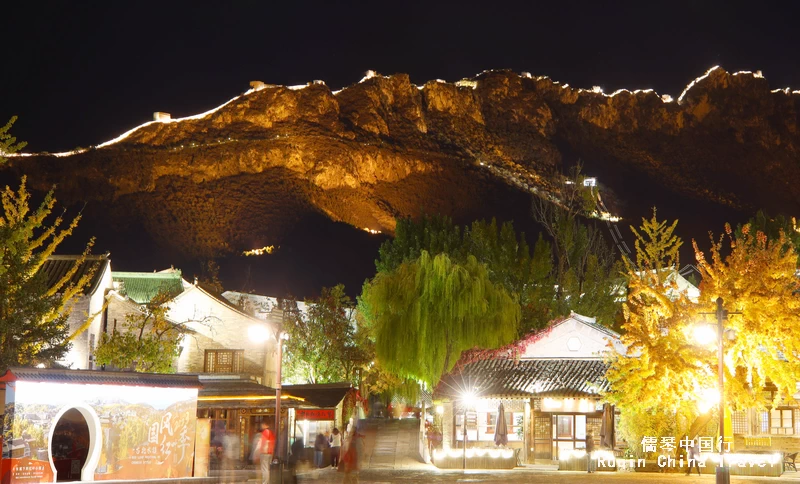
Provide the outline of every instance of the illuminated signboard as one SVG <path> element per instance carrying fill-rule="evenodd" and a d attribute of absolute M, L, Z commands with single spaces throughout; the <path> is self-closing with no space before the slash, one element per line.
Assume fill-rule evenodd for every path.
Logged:
<path fill-rule="evenodd" d="M 335 420 L 335 410 L 331 409 L 297 409 L 295 419 L 298 420 L 329 421 Z"/>
<path fill-rule="evenodd" d="M 57 479 L 87 480 L 175 478 L 192 476 L 196 425 L 197 389 L 18 381 L 7 384 L 3 433 L 3 455 L 0 481 L 4 484 L 52 482 Z"/>

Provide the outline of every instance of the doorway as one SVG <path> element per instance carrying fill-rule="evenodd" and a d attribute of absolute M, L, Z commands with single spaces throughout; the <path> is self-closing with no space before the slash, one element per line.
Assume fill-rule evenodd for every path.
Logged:
<path fill-rule="evenodd" d="M 89 425 L 80 411 L 75 408 L 71 408 L 62 414 L 56 423 L 53 432 L 51 443 L 51 456 L 57 475 L 57 482 L 81 480 L 81 472 L 88 458 L 90 442 L 90 436 Z"/>

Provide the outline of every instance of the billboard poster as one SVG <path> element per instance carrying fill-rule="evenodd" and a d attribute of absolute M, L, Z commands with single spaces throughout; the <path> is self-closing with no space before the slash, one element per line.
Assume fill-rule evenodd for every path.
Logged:
<path fill-rule="evenodd" d="M 0 480 L 4 484 L 54 482 L 57 475 L 60 479 L 81 480 L 82 477 L 95 480 L 172 478 L 192 476 L 194 453 L 197 389 L 17 381 L 7 384 Z"/>

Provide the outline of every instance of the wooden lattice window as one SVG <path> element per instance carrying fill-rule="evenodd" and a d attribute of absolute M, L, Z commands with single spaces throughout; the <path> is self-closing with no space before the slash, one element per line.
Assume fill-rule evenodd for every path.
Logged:
<path fill-rule="evenodd" d="M 737 435 L 744 435 L 748 433 L 747 420 L 747 412 L 743 411 L 733 411 L 732 414 L 732 421 L 733 433 Z"/>
<path fill-rule="evenodd" d="M 773 434 L 790 435 L 794 434 L 793 423 L 793 409 L 773 409 L 770 413 L 770 433 Z"/>
<path fill-rule="evenodd" d="M 244 369 L 244 350 L 206 350 L 205 354 L 204 373 L 243 373 Z"/>

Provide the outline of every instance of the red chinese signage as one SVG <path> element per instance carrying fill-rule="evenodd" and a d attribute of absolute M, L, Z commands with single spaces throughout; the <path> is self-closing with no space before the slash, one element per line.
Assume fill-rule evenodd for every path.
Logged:
<path fill-rule="evenodd" d="M 331 409 L 296 409 L 296 420 L 300 421 L 300 420 L 329 421 L 335 420 L 335 410 Z"/>

